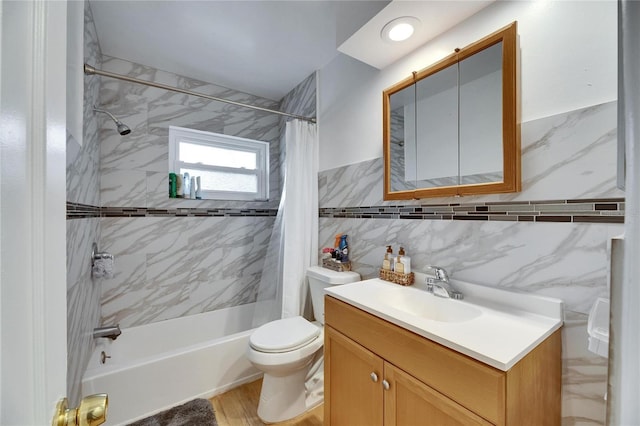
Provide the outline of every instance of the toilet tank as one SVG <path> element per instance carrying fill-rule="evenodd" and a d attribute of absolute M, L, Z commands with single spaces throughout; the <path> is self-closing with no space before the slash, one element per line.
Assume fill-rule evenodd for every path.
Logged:
<path fill-rule="evenodd" d="M 361 277 L 358 273 L 351 271 L 339 272 L 318 266 L 313 266 L 308 268 L 307 273 L 307 277 L 309 281 L 310 290 L 313 308 L 314 316 L 316 320 L 324 324 L 324 288 L 329 286 L 345 284 L 360 281 Z"/>

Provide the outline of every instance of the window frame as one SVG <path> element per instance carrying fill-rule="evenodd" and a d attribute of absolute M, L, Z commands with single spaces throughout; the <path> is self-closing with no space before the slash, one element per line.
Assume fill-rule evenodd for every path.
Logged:
<path fill-rule="evenodd" d="M 269 143 L 245 138 L 175 126 L 169 126 L 169 170 L 178 173 L 181 168 L 186 168 L 207 171 L 218 171 L 243 175 L 255 175 L 257 179 L 257 192 L 202 190 L 202 199 L 241 201 L 269 201 Z M 179 160 L 179 146 L 180 142 L 254 153 L 256 154 L 256 170 L 231 167 L 206 165 L 201 163 L 190 163 Z"/>

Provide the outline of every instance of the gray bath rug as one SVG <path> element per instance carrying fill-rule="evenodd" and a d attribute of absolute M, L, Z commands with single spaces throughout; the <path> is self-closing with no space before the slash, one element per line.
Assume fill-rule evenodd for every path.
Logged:
<path fill-rule="evenodd" d="M 217 421 L 210 401 L 203 399 L 196 399 L 157 414 L 130 424 L 129 426 L 217 426 Z"/>

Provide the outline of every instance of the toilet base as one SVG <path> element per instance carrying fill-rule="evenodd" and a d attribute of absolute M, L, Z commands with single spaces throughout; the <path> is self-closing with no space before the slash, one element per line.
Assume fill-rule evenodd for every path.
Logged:
<path fill-rule="evenodd" d="M 307 375 L 311 361 L 309 365 L 285 376 L 277 376 L 266 373 L 264 375 L 257 413 L 259 418 L 266 423 L 274 423 L 284 421 L 295 417 L 307 411 L 306 400 L 305 379 Z"/>

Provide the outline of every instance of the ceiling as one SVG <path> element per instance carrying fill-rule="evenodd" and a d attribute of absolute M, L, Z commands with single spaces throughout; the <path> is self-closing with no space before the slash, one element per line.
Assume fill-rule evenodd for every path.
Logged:
<path fill-rule="evenodd" d="M 443 33 L 489 5 L 496 0 L 474 0 L 466 1 L 459 0 L 455 1 L 393 1 L 359 29 L 348 39 L 339 46 L 339 51 L 355 58 L 376 68 L 381 69 L 396 61 L 430 40 Z M 380 36 L 382 28 L 389 22 L 397 18 L 406 16 L 418 18 L 420 24 L 415 30 L 411 38 L 402 42 L 395 42 L 383 40 Z"/>
<path fill-rule="evenodd" d="M 338 53 L 338 45 L 347 54 L 379 68 L 399 58 L 487 5 L 491 1 L 372 1 L 366 0 L 344 1 L 198 1 L 184 0 L 128 1 L 90 0 L 98 37 L 103 54 L 275 100 L 279 100 L 312 72 L 329 63 Z M 387 22 L 399 13 L 411 13 L 425 23 L 411 44 L 379 48 L 370 49 L 381 41 L 377 27 L 381 21 Z M 362 33 L 368 27 L 373 28 Z"/>

